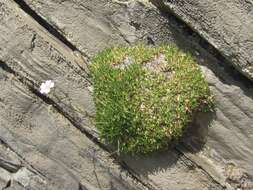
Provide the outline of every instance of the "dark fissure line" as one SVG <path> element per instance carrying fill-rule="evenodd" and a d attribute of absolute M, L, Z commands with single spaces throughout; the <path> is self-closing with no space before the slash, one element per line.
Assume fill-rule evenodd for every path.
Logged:
<path fill-rule="evenodd" d="M 73 51 L 78 51 L 77 47 L 67 40 L 56 28 L 51 25 L 44 19 L 33 10 L 25 1 L 21 0 L 13 0 L 15 3 L 19 5 L 21 9 L 29 15 L 42 26 L 51 34 L 61 41 L 62 42 L 67 46 Z"/>
<path fill-rule="evenodd" d="M 60 106 L 57 105 L 57 103 L 48 97 L 42 94 L 37 90 L 34 87 L 34 85 L 32 81 L 28 79 L 21 76 L 15 71 L 5 63 L 0 60 L 0 68 L 1 68 L 5 71 L 14 75 L 22 84 L 26 85 L 31 92 L 38 97 L 44 102 L 49 105 L 52 105 L 57 111 L 71 122 L 71 124 L 78 128 L 81 132 L 86 134 L 87 137 L 104 149 L 108 151 L 109 151 L 107 147 L 103 144 L 98 141 L 98 137 L 95 136 L 90 133 L 92 132 L 87 132 L 81 125 L 77 124 L 77 122 L 67 113 L 62 110 Z"/>
<path fill-rule="evenodd" d="M 33 82 L 27 79 L 22 77 L 8 66 L 4 63 L 0 61 L 0 68 L 16 76 L 21 83 L 26 85 L 32 93 L 39 97 L 43 101 L 47 104 L 51 105 L 62 115 L 71 122 L 72 125 L 74 126 L 89 138 L 93 142 L 99 146 L 99 147 L 108 152 L 111 153 L 111 157 L 117 161 L 121 167 L 121 168 L 125 170 L 129 173 L 132 178 L 140 183 L 144 186 L 150 189 L 156 189 L 152 185 L 147 182 L 144 182 L 124 161 L 120 160 L 117 154 L 113 154 L 112 150 L 104 144 L 100 142 L 97 136 L 93 133 L 82 127 L 72 116 L 67 113 L 51 99 L 43 95 L 39 92 L 33 87 Z M 73 51 L 77 51 L 80 52 L 77 47 L 70 42 L 60 33 L 58 29 L 50 24 L 33 10 L 24 0 L 12 0 L 19 5 L 21 9 L 29 15 L 43 27 L 51 34 L 58 39 Z M 228 67 L 224 62 L 228 62 L 226 60 L 217 49 L 212 46 L 208 41 L 201 37 L 198 33 L 193 30 L 182 20 L 172 13 L 168 13 L 167 11 L 161 10 L 163 16 L 168 17 L 168 16 L 173 18 L 177 24 L 183 28 L 183 32 L 197 39 L 200 46 L 205 49 L 219 60 L 223 65 L 222 66 Z M 248 82 L 249 80 L 236 70 L 232 67 L 229 67 L 230 69 L 238 79 L 246 80 Z M 205 174 L 211 177 L 204 169 L 200 167 L 201 170 L 205 172 Z M 183 155 L 182 151 L 175 149 L 180 155 Z M 198 168 L 199 166 L 197 164 L 188 158 L 187 159 L 194 163 Z M 214 180 L 213 182 L 218 183 Z"/>
<path fill-rule="evenodd" d="M 218 50 L 211 44 L 205 39 L 199 35 L 197 31 L 195 31 L 189 26 L 179 17 L 174 13 L 172 11 L 168 11 L 166 5 L 160 3 L 158 4 L 155 0 L 151 0 L 152 3 L 158 7 L 164 17 L 168 17 L 173 18 L 178 25 L 183 29 L 183 32 L 189 36 L 194 36 L 198 44 L 212 55 L 218 60 L 219 60 L 219 64 L 227 70 L 235 80 L 244 82 L 246 86 L 252 86 L 253 82 L 251 81 L 231 65 L 231 63 L 228 64 L 229 61 L 223 56 L 219 50 Z M 59 29 L 54 27 L 50 24 L 38 14 L 23 0 L 12 0 L 15 2 L 19 5 L 21 9 L 25 11 L 28 14 L 42 26 L 51 34 L 61 41 L 73 51 L 77 51 L 80 52 L 77 47 L 70 42 L 58 31 Z"/>
<path fill-rule="evenodd" d="M 190 165 L 193 165 L 193 167 L 198 168 L 211 180 L 213 184 L 215 184 L 221 188 L 222 189 L 226 189 L 226 187 L 221 184 L 221 183 L 214 179 L 212 175 L 207 172 L 204 168 L 193 160 L 189 158 L 186 156 L 185 155 L 183 151 L 178 147 L 175 147 L 174 149 L 182 159 L 184 163 L 184 158 L 186 160 L 188 161 L 186 162 L 190 162 Z M 189 164 L 188 163 L 185 163 L 187 167 L 188 166 L 189 168 Z M 180 145 L 186 148 L 184 145 L 185 144 L 182 144 Z"/>
<path fill-rule="evenodd" d="M 15 164 L 16 163 L 9 162 L 9 161 L 4 159 L 0 157 L 0 167 L 6 170 L 11 173 L 15 173 L 23 166 L 19 165 Z M 0 142 L 2 144 L 4 144 L 1 139 Z"/>
<path fill-rule="evenodd" d="M 186 36 L 189 36 L 194 41 L 202 48 L 206 50 L 207 52 L 218 60 L 221 67 L 225 68 L 225 71 L 234 79 L 232 80 L 243 82 L 246 87 L 252 87 L 253 83 L 252 81 L 245 76 L 233 66 L 231 62 L 217 49 L 207 40 L 203 37 L 197 31 L 192 28 L 181 18 L 172 11 L 170 9 L 168 6 L 161 2 L 156 0 L 150 0 L 159 10 L 162 16 L 166 18 L 167 19 L 169 18 L 173 20 L 178 27 L 179 28 L 181 28 L 181 32 Z M 173 22 L 172 25 L 173 27 Z"/>
<path fill-rule="evenodd" d="M 99 147 L 108 152 L 111 153 L 111 157 L 117 161 L 123 170 L 126 170 L 131 177 L 133 179 L 149 189 L 155 189 L 152 185 L 147 182 L 142 181 L 144 180 L 139 179 L 138 175 L 130 168 L 128 166 L 125 162 L 121 161 L 117 155 L 113 153 L 112 152 L 106 145 L 100 142 L 97 136 L 98 135 L 94 136 L 91 131 L 88 131 L 75 121 L 69 114 L 65 112 L 51 99 L 43 95 L 39 92 L 33 87 L 33 82 L 23 78 L 6 64 L 0 60 L 0 68 L 1 68 L 7 72 L 12 74 L 15 75 L 20 82 L 28 87 L 30 91 L 41 99 L 47 104 L 51 105 L 62 115 L 74 126 L 84 134 L 93 142 L 99 146 Z M 82 54 L 80 51 L 59 32 L 45 20 L 40 16 L 22 0 L 12 0 L 19 5 L 21 9 L 29 15 L 43 27 L 51 34 L 62 42 L 67 46 L 73 51 L 77 51 L 81 53 Z"/>
<path fill-rule="evenodd" d="M 0 68 L 1 68 L 5 71 L 12 74 L 23 84 L 28 87 L 28 88 L 32 93 L 38 97 L 44 102 L 49 105 L 52 105 L 57 111 L 60 114 L 64 117 L 76 128 L 94 143 L 107 152 L 110 153 L 110 157 L 114 159 L 114 161 L 120 165 L 123 170 L 127 171 L 127 172 L 131 177 L 134 180 L 151 190 L 155 190 L 156 188 L 152 186 L 149 182 L 145 182 L 137 176 L 139 175 L 134 171 L 123 161 L 119 158 L 117 154 L 106 145 L 99 141 L 98 136 L 99 135 L 94 132 L 90 131 L 80 125 L 78 121 L 77 123 L 73 117 L 72 117 L 67 113 L 56 103 L 53 100 L 46 96 L 42 94 L 33 87 L 33 82 L 28 79 L 21 76 L 4 62 L 3 63 L 0 59 Z"/>
<path fill-rule="evenodd" d="M 24 163 L 21 164 L 25 164 L 27 165 L 29 170 L 33 173 L 37 175 L 46 179 L 46 176 L 39 171 L 32 165 L 25 160 L 27 159 L 25 159 L 17 152 L 6 142 L 1 139 L 0 138 L 0 143 L 6 147 L 7 148 L 8 148 L 17 155 L 19 159 Z M 11 173 L 14 173 L 18 171 L 19 169 L 17 171 L 7 170 L 8 171 Z M 19 165 L 22 166 L 24 165 Z M 6 169 L 5 167 L 4 169 Z M 1 61 L 0 63 L 1 64 Z M 1 68 L 1 65 L 0 66 Z"/>
<path fill-rule="evenodd" d="M 11 187 L 12 182 L 11 184 L 12 181 L 10 180 L 8 180 L 5 187 L 2 188 L 2 190 L 9 189 L 7 188 Z"/>
<path fill-rule="evenodd" d="M 40 25 L 44 28 L 52 35 L 57 39 L 59 40 L 69 48 L 73 51 L 79 52 L 81 55 L 82 56 L 86 58 L 88 62 L 90 59 L 90 57 L 86 54 L 80 51 L 79 50 L 76 46 L 66 39 L 64 35 L 62 35 L 59 31 L 60 29 L 53 26 L 44 19 L 38 14 L 23 0 L 13 0 L 22 10 L 30 16 Z M 79 66 L 79 69 L 86 73 L 88 77 L 88 78 L 85 79 L 87 79 L 90 84 L 92 82 L 88 79 L 89 77 L 89 74 L 86 70 Z M 31 48 L 33 48 L 33 44 L 31 44 Z M 33 37 L 36 38 L 36 36 Z"/>

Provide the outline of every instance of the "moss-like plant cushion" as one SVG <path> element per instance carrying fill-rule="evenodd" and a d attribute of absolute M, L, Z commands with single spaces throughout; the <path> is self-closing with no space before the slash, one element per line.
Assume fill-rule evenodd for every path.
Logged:
<path fill-rule="evenodd" d="M 94 97 L 96 108 L 96 126 L 100 131 L 102 139 L 116 147 L 120 152 L 135 153 L 148 153 L 168 147 L 172 142 L 176 142 L 182 135 L 183 131 L 192 120 L 197 111 L 207 111 L 211 110 L 213 106 L 213 102 L 208 85 L 205 81 L 198 66 L 190 54 L 184 53 L 173 45 L 156 47 L 148 47 L 141 45 L 133 47 L 116 47 L 103 51 L 93 58 L 91 69 L 94 85 Z"/>

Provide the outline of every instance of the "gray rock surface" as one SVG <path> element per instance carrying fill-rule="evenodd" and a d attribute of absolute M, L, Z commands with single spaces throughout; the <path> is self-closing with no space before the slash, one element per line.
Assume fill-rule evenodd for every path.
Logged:
<path fill-rule="evenodd" d="M 174 169 L 158 170 L 159 175 L 155 173 L 155 168 L 150 168 L 150 175 L 141 174 L 133 162 L 126 163 L 125 170 L 120 171 L 121 167 L 110 159 L 109 154 L 99 147 L 92 140 L 97 138 L 95 129 L 91 122 L 94 111 L 92 99 L 89 89 L 89 82 L 85 72 L 85 62 L 78 55 L 52 36 L 29 16 L 22 11 L 15 3 L 1 1 L 1 6 L 5 14 L 1 17 L 0 36 L 1 45 L 0 58 L 2 68 L 0 98 L 2 102 L 0 126 L 0 139 L 33 168 L 42 176 L 46 187 L 33 184 L 30 179 L 30 174 L 26 168 L 20 167 L 19 171 L 12 178 L 22 184 L 22 186 L 36 189 L 141 189 L 150 188 L 155 189 L 173 187 L 176 182 L 166 179 L 166 176 L 177 178 L 181 185 L 177 188 L 185 187 L 187 189 L 208 189 L 212 187 L 220 189 L 220 185 L 193 163 L 186 164 L 181 161 L 177 161 L 181 156 L 179 152 L 172 150 L 173 158 L 168 157 L 168 162 L 176 165 Z M 47 95 L 40 95 L 39 90 L 40 84 L 49 79 L 55 82 L 55 88 Z M 158 178 L 163 172 L 164 178 L 155 182 L 151 182 L 151 178 Z M 190 180 L 182 181 L 180 179 L 187 176 Z M 135 178 L 143 183 L 135 182 L 134 178 Z M 91 141 L 84 135 L 90 136 Z M 196 181 L 193 187 L 192 180 Z M 155 157 L 155 162 L 159 161 Z M 181 166 L 181 170 L 176 168 Z"/>
<path fill-rule="evenodd" d="M 5 187 L 9 180 L 11 182 L 10 187 L 17 188 L 12 186 L 12 181 L 17 182 L 24 189 L 32 189 L 36 190 L 43 189 L 50 189 L 54 190 L 61 189 L 71 190 L 88 189 L 146 189 L 129 177 L 126 172 L 122 171 L 120 167 L 115 164 L 108 153 L 104 151 L 73 126 L 67 119 L 60 114 L 49 104 L 47 104 L 35 95 L 12 74 L 6 72 L 0 69 L 0 113 L 1 117 L 0 122 L 0 137 L 1 141 L 0 148 L 7 150 L 2 152 L 3 156 L 0 160 L 1 162 L 0 167 L 5 173 L 1 172 L 0 179 L 6 182 L 1 188 Z"/>
<path fill-rule="evenodd" d="M 253 144 L 252 136 L 253 116 L 253 95 L 252 83 L 242 78 L 228 66 L 227 62 L 218 59 L 200 46 L 201 40 L 190 33 L 173 16 L 160 14 L 158 10 L 150 4 L 133 1 L 126 2 L 114 1 L 84 1 L 24 0 L 29 5 L 64 37 L 80 50 L 73 51 L 67 43 L 63 43 L 38 24 L 33 18 L 26 14 L 12 1 L 0 0 L 0 30 L 0 63 L 4 69 L 1 80 L 0 100 L 4 101 L 0 111 L 2 115 L 0 129 L 0 140 L 4 142 L 6 147 L 12 147 L 14 163 L 19 166 L 19 162 L 25 161 L 25 167 L 33 172 L 34 168 L 42 174 L 43 181 L 54 180 L 51 189 L 57 189 L 59 184 L 74 189 L 80 182 L 84 185 L 83 189 L 99 188 L 96 177 L 101 178 L 103 189 L 110 188 L 110 180 L 116 189 L 133 188 L 144 188 L 141 184 L 133 182 L 132 177 L 125 177 L 126 173 L 131 173 L 149 189 L 222 189 L 224 185 L 228 188 L 252 189 L 253 169 L 252 165 L 253 155 L 251 148 Z M 126 170 L 120 172 L 118 164 L 113 163 L 108 154 L 87 138 L 80 130 L 97 140 L 97 133 L 92 122 L 94 111 L 86 62 L 88 58 L 104 48 L 116 44 L 131 44 L 139 41 L 143 41 L 150 44 L 173 42 L 179 46 L 195 54 L 215 96 L 217 107 L 214 115 L 200 115 L 186 134 L 183 144 L 168 152 L 154 154 L 148 157 L 122 157 L 121 160 Z M 55 81 L 55 88 L 46 96 L 40 95 L 38 91 L 41 83 L 49 79 Z M 101 173 L 91 175 L 93 161 L 98 158 L 102 168 L 114 168 L 110 171 L 98 168 Z M 6 185 L 6 181 L 0 174 L 0 184 Z M 0 165 L 6 172 L 6 163 L 4 168 Z M 59 38 L 59 34 L 54 35 Z"/>
<path fill-rule="evenodd" d="M 78 98 L 82 98 L 86 104 L 87 91 L 85 87 L 86 82 L 85 78 L 80 74 L 75 74 L 73 66 L 66 66 L 71 59 L 67 59 L 60 54 L 53 48 L 54 42 L 50 37 L 43 39 L 43 32 L 40 33 L 33 30 L 33 26 L 19 10 L 15 4 L 4 1 L 0 1 L 1 7 L 4 12 L 1 18 L 0 35 L 1 40 L 0 67 L 0 148 L 11 151 L 10 155 L 7 151 L 1 151 L 0 168 L 4 172 L 0 172 L 1 185 L 1 189 L 5 187 L 16 189 L 20 188 L 14 183 L 16 182 L 24 189 L 50 189 L 54 190 L 61 189 L 73 190 L 88 189 L 144 189 L 146 188 L 134 180 L 127 171 L 121 171 L 122 168 L 111 159 L 109 153 L 101 148 L 78 129 L 61 113 L 56 109 L 46 97 L 42 97 L 37 95 L 38 86 L 42 81 L 50 78 L 55 81 L 56 85 L 54 93 L 59 94 L 54 101 L 60 104 L 65 101 L 62 105 L 66 104 L 71 105 L 72 98 L 80 100 L 80 106 L 72 109 L 80 109 L 80 112 L 85 121 L 85 115 L 80 108 L 89 109 L 92 103 L 86 105 Z M 32 40 L 36 34 L 39 40 Z M 73 93 L 68 95 L 72 88 Z M 51 53 L 50 56 L 45 53 Z M 66 107 L 65 110 L 71 109 Z M 72 113 L 78 112 L 73 110 Z"/>
<path fill-rule="evenodd" d="M 253 6 L 253 2 L 250 0 L 204 0 L 206 1 L 198 0 L 151 0 L 156 4 L 172 12 L 196 31 L 219 51 L 225 57 L 242 73 L 250 79 L 253 80 Z"/>
<path fill-rule="evenodd" d="M 115 10 L 120 9 L 121 6 L 116 3 L 109 1 L 100 0 L 86 1 L 79 0 L 75 1 L 28 1 L 29 5 L 34 5 L 37 7 L 36 12 L 42 14 L 45 19 L 69 40 L 80 50 L 90 55 L 94 55 L 98 51 L 106 47 L 117 44 L 126 44 L 130 41 L 135 40 L 134 30 L 130 28 L 126 28 L 122 22 L 117 22 L 122 20 L 124 21 L 128 17 L 128 13 L 121 14 L 114 21 Z M 120 31 L 126 29 L 127 35 L 123 35 Z"/>

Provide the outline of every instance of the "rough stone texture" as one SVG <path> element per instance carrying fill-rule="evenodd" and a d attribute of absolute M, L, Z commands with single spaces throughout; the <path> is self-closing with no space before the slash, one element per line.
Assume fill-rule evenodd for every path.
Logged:
<path fill-rule="evenodd" d="M 181 189 L 190 190 L 207 190 L 211 189 L 218 190 L 222 190 L 223 188 L 218 182 L 213 179 L 199 167 L 189 159 L 177 151 L 173 150 L 169 150 L 165 152 L 158 152 L 148 156 L 125 157 L 123 158 L 128 165 L 138 173 L 141 178 L 147 178 L 152 185 L 158 189 L 164 189 L 171 190 L 169 189 L 178 190 L 183 190 Z"/>
<path fill-rule="evenodd" d="M 78 62 L 78 56 L 74 54 L 71 50 L 51 36 L 32 19 L 28 17 L 24 19 L 25 16 L 22 11 L 15 12 L 14 9 L 10 9 L 11 6 L 6 4 L 2 4 L 3 14 L 0 27 L 1 33 L 6 34 L 0 36 L 2 49 L 0 53 L 1 61 L 8 62 L 8 66 L 18 75 L 23 77 L 24 83 L 29 84 L 37 93 L 42 82 L 48 80 L 52 80 L 55 84 L 56 88 L 47 96 L 54 102 L 61 102 L 56 106 L 65 111 L 70 119 L 78 120 L 79 125 L 88 126 L 93 126 L 89 116 L 94 115 L 95 110 L 88 86 L 90 86 L 90 82 L 86 76 L 85 71 L 80 68 L 86 63 L 82 60 Z M 13 13 L 16 16 L 12 16 Z M 36 23 L 38 27 L 35 27 Z M 17 40 L 11 40 L 15 38 Z M 11 30 L 14 32 L 9 32 Z"/>
<path fill-rule="evenodd" d="M 168 157 L 168 162 L 175 165 L 174 169 L 158 170 L 158 174 L 152 170 L 149 176 L 143 174 L 135 167 L 135 163 L 130 161 L 126 163 L 129 170 L 119 171 L 119 166 L 110 160 L 108 154 L 87 138 L 81 131 L 88 132 L 90 136 L 96 133 L 94 127 L 90 121 L 94 112 L 92 98 L 88 88 L 90 84 L 83 68 L 85 63 L 77 62 L 78 59 L 70 49 L 50 35 L 31 18 L 22 11 L 13 3 L 2 0 L 1 5 L 3 12 L 0 28 L 0 43 L 1 49 L 0 53 L 1 67 L 6 71 L 2 71 L 0 97 L 2 102 L 0 112 L 1 117 L 0 124 L 0 139 L 23 159 L 42 176 L 46 183 L 46 187 L 31 184 L 30 175 L 25 169 L 20 169 L 13 178 L 19 181 L 22 180 L 23 186 L 40 189 L 76 189 L 80 188 L 87 189 L 145 189 L 146 187 L 154 189 L 167 189 L 174 186 L 175 182 L 166 178 L 166 177 L 176 178 L 180 184 L 179 188 L 184 187 L 189 190 L 198 189 L 221 189 L 221 186 L 193 163 L 186 164 L 180 160 L 181 154 L 176 151 L 172 151 L 173 157 Z M 38 91 L 40 83 L 49 79 L 55 81 L 55 87 L 48 96 L 43 96 Z M 138 179 L 146 183 L 145 187 L 138 183 L 134 183 L 132 178 L 126 176 L 131 172 L 136 173 Z M 163 172 L 164 178 L 152 184 L 151 179 L 162 175 Z M 189 180 L 181 181 L 186 176 Z M 159 162 L 156 157 L 154 162 Z M 193 179 L 196 184 L 193 186 Z"/>
<path fill-rule="evenodd" d="M 90 55 L 94 55 L 98 51 L 105 47 L 117 44 L 127 44 L 127 42 L 135 40 L 135 36 L 132 29 L 127 28 L 127 35 L 123 35 L 119 30 L 124 29 L 124 22 L 121 26 L 122 23 L 118 22 L 128 16 L 126 13 L 117 18 L 117 23 L 113 18 L 115 10 L 119 9 L 120 5 L 117 4 L 110 1 L 98 0 L 86 1 L 79 0 L 75 1 L 30 1 L 29 3 L 36 5 L 37 9 L 36 10 L 37 13 L 43 13 L 43 17 L 50 22 L 50 24 L 56 28 L 80 50 Z"/>
<path fill-rule="evenodd" d="M 225 183 L 227 176 L 225 169 L 227 164 L 234 163 L 246 173 L 252 177 L 253 173 L 252 166 L 253 153 L 250 148 L 252 145 L 252 131 L 251 126 L 253 126 L 252 115 L 252 90 L 251 85 L 237 77 L 238 73 L 233 74 L 230 67 L 222 59 L 221 62 L 200 47 L 201 40 L 196 38 L 192 35 L 184 31 L 185 26 L 181 26 L 171 15 L 160 16 L 156 9 L 151 7 L 147 8 L 139 3 L 129 3 L 119 7 L 111 16 L 110 20 L 118 18 L 123 18 L 121 22 L 115 19 L 115 23 L 122 23 L 118 26 L 123 36 L 129 34 L 130 31 L 137 36 L 137 39 L 144 39 L 151 43 L 168 42 L 173 42 L 177 44 L 181 47 L 191 51 L 197 54 L 199 62 L 203 65 L 202 68 L 217 100 L 217 109 L 212 118 L 200 119 L 196 121 L 197 127 L 194 128 L 193 137 L 184 139 L 187 143 L 192 145 L 194 149 L 199 149 L 205 141 L 206 144 L 199 153 L 190 153 L 184 152 L 190 157 L 196 160 L 199 164 L 213 175 L 217 179 Z M 52 10 L 57 13 L 64 7 L 52 5 L 52 1 L 34 1 L 26 0 L 26 2 L 45 18 L 51 24 L 58 28 L 62 29 L 61 26 L 64 26 L 65 31 L 71 31 L 71 27 L 63 20 L 58 24 L 59 19 L 52 16 Z M 79 25 L 74 27 L 82 28 L 84 34 L 88 29 Z M 103 11 L 106 16 L 108 9 L 104 7 Z M 86 10 L 79 13 L 85 15 Z M 69 40 L 75 44 L 75 41 L 70 38 Z M 49 14 L 48 7 L 50 7 L 51 12 Z M 86 7 L 91 3 L 86 2 Z M 68 8 L 72 11 L 79 12 L 70 8 Z M 68 36 L 65 32 L 61 34 Z M 81 45 L 87 47 L 85 43 Z M 208 124 L 211 128 L 207 129 Z M 217 49 L 221 51 L 222 47 Z M 77 41 L 81 42 L 82 38 Z M 98 42 L 94 41 L 94 45 Z M 135 27 L 133 29 L 133 22 Z"/>
<path fill-rule="evenodd" d="M 158 32 L 165 27 L 159 23 L 159 13 L 149 6 L 152 6 L 146 2 L 147 0 L 136 1 L 102 0 L 84 1 L 80 0 L 62 1 L 57 1 L 51 0 L 41 1 L 25 0 L 25 2 L 52 26 L 56 29 L 84 54 L 88 56 L 92 56 L 105 48 L 115 45 L 127 45 L 141 41 L 145 41 L 152 45 L 156 39 L 150 38 L 154 33 L 162 39 L 163 34 Z"/>
<path fill-rule="evenodd" d="M 72 0 L 68 1 L 38 0 L 24 0 L 50 24 L 54 27 L 83 53 L 90 56 L 103 49 L 116 43 L 127 44 L 142 40 L 150 44 L 165 42 L 173 42 L 195 54 L 215 96 L 217 103 L 216 112 L 210 116 L 199 116 L 195 123 L 186 134 L 183 144 L 173 150 L 163 153 L 155 154 L 149 157 L 127 158 L 122 158 L 137 176 L 141 180 L 151 188 L 156 189 L 222 189 L 221 184 L 228 188 L 233 187 L 248 189 L 252 188 L 253 169 L 252 165 L 253 155 L 251 148 L 253 144 L 253 114 L 253 96 L 252 83 L 245 79 L 231 69 L 226 62 L 217 59 L 200 46 L 201 40 L 187 30 L 170 15 L 161 15 L 158 10 L 150 5 L 132 1 L 126 2 Z M 6 139 L 18 151 L 28 159 L 26 152 L 27 147 L 38 156 L 38 160 L 45 159 L 51 164 L 58 168 L 58 158 L 61 167 L 71 171 L 76 178 L 70 181 L 74 186 L 79 180 L 87 181 L 87 172 L 76 169 L 80 159 L 75 155 L 79 149 L 65 142 L 71 138 L 77 147 L 96 146 L 87 140 L 79 145 L 79 140 L 81 136 L 86 139 L 83 134 L 71 128 L 77 127 L 91 134 L 97 135 L 91 120 L 94 110 L 91 94 L 88 89 L 90 84 L 86 75 L 87 69 L 84 61 L 81 56 L 56 39 L 31 18 L 9 1 L 1 0 L 0 29 L 0 59 L 13 71 L 15 75 L 23 84 L 17 81 L 20 90 L 25 89 L 24 84 L 40 98 L 30 94 L 24 97 L 33 97 L 35 109 L 38 100 L 44 109 L 33 114 L 18 114 L 17 108 L 28 110 L 22 107 L 29 105 L 22 97 L 5 103 L 11 111 L 6 113 L 2 110 L 4 115 L 11 112 L 18 117 L 1 118 L 9 127 L 0 127 L 3 130 L 1 140 Z M 50 79 L 56 82 L 56 88 L 46 97 L 38 94 L 38 89 L 41 82 Z M 29 128 L 30 116 L 38 119 L 35 126 L 40 126 L 46 121 L 57 120 L 52 126 L 38 127 L 38 131 Z M 53 131 L 64 135 L 65 141 L 52 143 L 48 149 L 44 142 L 50 137 L 54 140 Z M 40 162 L 35 166 L 44 173 L 50 172 L 46 177 L 59 179 L 60 174 L 54 173 Z M 77 135 L 73 136 L 71 132 L 61 133 L 59 127 L 65 128 L 66 124 L 68 131 L 74 130 Z M 35 165 L 36 159 L 32 157 L 27 162 Z M 16 127 L 20 125 L 20 129 L 14 130 L 13 123 L 16 123 Z M 29 135 L 27 130 L 32 130 L 34 135 Z M 87 159 L 93 159 L 86 151 Z M 21 137 L 14 140 L 10 135 Z M 44 107 L 50 107 L 48 113 Z M 64 116 L 71 120 L 71 125 Z M 13 83 L 11 78 L 7 84 Z M 50 161 L 52 156 L 56 160 Z M 84 177 L 79 176 L 80 172 Z M 52 103 L 52 107 L 47 105 Z M 11 131 L 6 132 L 6 128 Z M 43 133 L 43 138 L 39 136 Z"/>
<path fill-rule="evenodd" d="M 150 0 L 166 9 L 166 8 L 174 13 L 196 31 L 211 44 L 220 51 L 222 55 L 226 57 L 239 71 L 252 80 L 253 80 L 253 6 L 253 2 L 250 0 L 204 0 L 206 1 L 198 0 Z"/>
<path fill-rule="evenodd" d="M 18 189 L 19 185 L 15 185 L 15 181 L 21 185 L 22 189 L 50 189 L 54 190 L 61 189 L 132 189 L 146 189 L 142 185 L 130 177 L 127 171 L 121 171 L 121 167 L 113 162 L 108 152 L 104 151 L 97 145 L 72 125 L 69 120 L 56 110 L 49 100 L 45 97 L 38 97 L 36 93 L 39 85 L 41 81 L 51 78 L 56 82 L 56 86 L 55 90 L 51 95 L 56 94 L 54 101 L 63 106 L 67 104 L 71 105 L 72 100 L 76 103 L 75 108 L 62 108 L 69 113 L 77 113 L 74 109 L 78 109 L 84 119 L 86 115 L 81 108 L 85 108 L 87 112 L 92 105 L 86 97 L 90 98 L 85 87 L 87 82 L 83 76 L 75 73 L 74 65 L 66 66 L 71 59 L 67 59 L 55 50 L 54 41 L 48 37 L 43 39 L 43 32 L 39 33 L 35 32 L 31 27 L 34 26 L 23 15 L 19 13 L 16 5 L 5 1 L 0 1 L 2 11 L 0 31 L 1 31 L 0 72 L 0 148 L 11 150 L 11 154 L 6 151 L 1 151 L 0 158 L 0 173 L 1 189 L 8 186 L 10 180 L 14 181 L 8 189 Z"/>
<path fill-rule="evenodd" d="M 55 110 L 51 105 L 47 104 L 35 95 L 25 86 L 17 80 L 15 76 L 0 69 L 0 113 L 1 117 L 0 122 L 0 137 L 1 141 L 0 148 L 6 150 L 1 152 L 0 167 L 5 173 L 0 172 L 0 179 L 4 180 L 6 183 L 10 180 L 17 181 L 23 188 L 36 190 L 43 189 L 50 189 L 54 190 L 61 189 L 72 190 L 87 189 L 145 189 L 139 184 L 134 182 L 124 171 L 120 171 L 120 167 L 114 164 L 108 153 L 104 151 L 73 126 L 69 121 Z"/>

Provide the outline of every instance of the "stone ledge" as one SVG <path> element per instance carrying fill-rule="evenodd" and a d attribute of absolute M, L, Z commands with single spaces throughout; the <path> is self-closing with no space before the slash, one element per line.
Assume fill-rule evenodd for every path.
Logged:
<path fill-rule="evenodd" d="M 244 75 L 251 80 L 253 80 L 253 5 L 251 1 L 227 0 L 218 1 L 208 0 L 204 1 L 198 0 L 179 0 L 175 1 L 171 0 L 151 0 L 155 5 L 163 9 L 163 10 L 171 12 L 184 22 L 210 43 L 214 47 L 239 71 Z"/>

